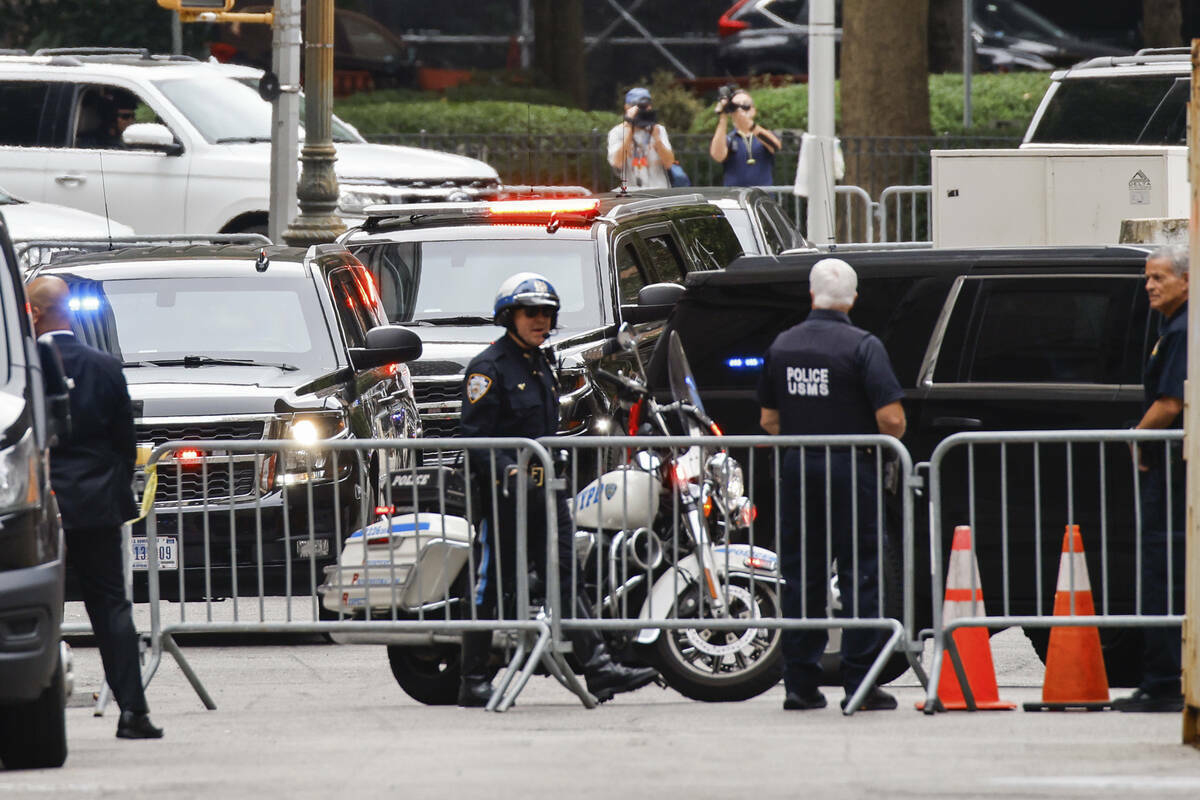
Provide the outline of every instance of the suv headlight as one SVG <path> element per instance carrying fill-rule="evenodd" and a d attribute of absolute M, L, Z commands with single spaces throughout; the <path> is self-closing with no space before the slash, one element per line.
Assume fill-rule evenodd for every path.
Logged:
<path fill-rule="evenodd" d="M 708 459 L 705 467 L 706 473 L 721 497 L 728 502 L 744 495 L 744 476 L 743 469 L 737 461 L 724 452 L 717 452 Z"/>
<path fill-rule="evenodd" d="M 340 188 L 338 202 L 338 212 L 349 215 L 363 216 L 367 207 L 375 205 L 384 205 L 396 202 L 395 195 L 384 187 L 358 186 Z"/>
<path fill-rule="evenodd" d="M 33 432 L 31 427 L 13 446 L 0 450 L 0 513 L 5 513 L 34 506 L 39 502 L 39 484 L 36 473 L 38 462 L 35 451 Z"/>
<path fill-rule="evenodd" d="M 288 486 L 309 483 L 318 483 L 332 480 L 332 458 L 327 450 L 320 448 L 321 441 L 341 439 L 349 435 L 349 429 L 345 417 L 339 412 L 305 412 L 291 415 L 284 423 L 280 438 L 304 446 L 300 449 L 291 449 L 280 453 L 275 461 L 278 469 L 264 469 L 264 479 L 274 479 L 279 485 Z M 340 478 L 350 471 L 353 454 L 348 453 L 339 459 L 338 468 Z"/>

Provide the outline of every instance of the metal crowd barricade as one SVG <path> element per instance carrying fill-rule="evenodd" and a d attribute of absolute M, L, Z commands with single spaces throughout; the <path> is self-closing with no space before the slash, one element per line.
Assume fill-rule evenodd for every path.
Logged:
<path fill-rule="evenodd" d="M 934 650 L 924 712 L 934 714 L 943 657 L 948 652 L 969 708 L 975 710 L 975 702 L 951 633 L 960 628 L 1022 626 L 1028 632 L 1058 626 L 1095 626 L 1101 628 L 1178 626 L 1184 609 L 1174 606 L 1173 561 L 1185 558 L 1166 536 L 1166 614 L 1145 611 L 1145 588 L 1142 581 L 1145 537 L 1141 504 L 1141 484 L 1149 474 L 1137 468 L 1139 463 L 1161 471 L 1166 486 L 1164 515 L 1167 522 L 1186 496 L 1172 496 L 1172 475 L 1183 469 L 1182 459 L 1171 456 L 1183 440 L 1181 430 L 1112 430 L 1100 431 L 971 432 L 955 434 L 940 442 L 927 465 L 929 472 L 929 509 Z M 945 592 L 942 544 L 958 523 L 971 525 L 971 556 L 979 565 L 979 582 L 972 570 L 969 588 L 971 615 L 944 622 L 940 600 Z M 1059 562 L 1063 531 L 1078 524 L 1088 564 L 1088 576 L 1075 575 L 1074 559 L 1066 559 L 1066 585 L 1071 594 L 1071 615 L 1053 616 L 1054 594 L 1063 587 Z M 1075 587 L 1089 586 L 1095 594 L 1095 615 L 1074 614 Z M 983 614 L 981 588 L 987 592 L 990 613 Z M 1032 571 L 1032 593 L 1024 582 Z"/>
<path fill-rule="evenodd" d="M 547 619 L 556 615 L 552 596 L 540 610 L 530 603 L 525 501 L 531 474 L 554 472 L 548 452 L 534 440 L 494 439 L 326 440 L 308 445 L 282 440 L 192 440 L 167 442 L 154 448 L 146 464 L 147 492 L 157 499 L 144 524 L 146 588 L 150 606 L 150 658 L 143 675 L 148 685 L 166 651 L 172 655 L 207 709 L 216 705 L 175 641 L 178 635 L 205 633 L 259 634 L 338 634 L 365 639 L 390 633 L 455 634 L 479 629 L 508 634 L 513 652 L 488 709 L 506 710 L 540 663 L 586 702 L 590 699 L 553 648 Z M 478 582 L 472 536 L 453 538 L 448 529 L 444 485 L 427 502 L 418 496 L 418 461 L 440 466 L 449 450 L 477 459 L 475 476 L 466 471 L 462 513 L 468 521 L 476 516 L 472 494 L 498 491 L 496 450 L 515 453 L 519 469 L 515 478 L 518 497 L 515 585 L 506 585 L 499 569 Z M 464 545 L 458 573 L 412 587 L 421 573 L 402 555 L 406 550 L 440 542 L 444 549 Z M 496 592 L 496 619 L 482 619 L 471 602 L 477 592 Z M 320 588 L 317 561 L 326 556 L 334 559 Z M 165 616 L 166 595 L 177 601 L 178 615 Z M 175 557 L 174 575 L 159 562 L 163 554 Z M 552 493 L 547 493 L 546 519 L 556 519 Z M 412 591 L 423 598 L 412 607 L 401 608 Z M 188 606 L 194 600 L 203 604 L 199 618 Z M 359 552 L 342 564 L 343 549 Z M 268 602 L 269 595 L 282 590 L 281 600 Z M 420 592 L 438 594 L 427 602 Z"/>
<path fill-rule="evenodd" d="M 550 620 L 555 647 L 568 651 L 570 632 L 584 630 L 623 635 L 640 644 L 675 652 L 681 675 L 690 661 L 694 673 L 720 674 L 779 647 L 782 630 L 878 629 L 886 634 L 881 649 L 843 713 L 856 711 L 893 654 L 903 653 L 921 681 L 925 681 L 912 631 L 914 605 L 913 562 L 911 460 L 907 450 L 893 437 L 873 436 L 570 437 L 539 440 L 548 448 L 563 451 L 561 488 L 572 499 L 577 551 L 559 578 L 564 590 L 563 618 Z M 839 534 L 828 514 L 822 530 L 810 531 L 806 514 L 811 503 L 832 504 L 831 470 L 849 463 L 849 492 L 858 495 L 859 466 L 864 464 L 878 487 L 870 504 L 852 503 L 849 527 L 858 535 L 868 513 L 876 527 L 874 550 L 887 554 L 883 536 L 890 519 L 897 522 L 901 560 L 898 586 L 885 579 L 885 557 L 873 565 L 859 562 L 859 535 L 854 536 L 852 573 L 854 586 L 869 568 L 879 587 L 879 612 L 869 613 L 855 602 L 836 617 L 831 606 L 810 609 L 808 584 L 798 587 L 801 613 L 787 617 L 782 600 L 783 577 L 777 556 L 786 545 L 780 521 L 789 512 L 788 485 L 777 491 L 762 487 L 778 486 L 788 449 L 797 449 L 801 473 L 799 546 L 803 552 L 814 536 L 824 538 L 821 597 L 831 589 L 831 540 Z M 773 520 L 766 527 L 751 514 L 749 527 L 738 529 L 731 505 L 736 480 L 728 460 L 709 460 L 721 451 L 741 462 L 748 499 Z M 709 554 L 696 545 L 682 492 L 672 490 L 670 483 L 691 487 L 701 513 L 710 499 L 706 530 L 717 534 Z M 825 495 L 811 498 L 805 469 L 823 468 Z M 647 525 L 646 509 L 653 506 L 657 523 Z M 884 501 L 889 484 L 894 491 L 894 507 Z M 706 653 L 705 642 L 721 641 Z"/>
<path fill-rule="evenodd" d="M 932 192 L 932 185 L 895 185 L 886 187 L 881 193 L 879 201 L 875 206 L 879 219 L 880 241 L 891 242 L 913 242 L 927 246 L 931 245 L 930 225 Z M 907 233 L 903 228 L 907 217 Z"/>

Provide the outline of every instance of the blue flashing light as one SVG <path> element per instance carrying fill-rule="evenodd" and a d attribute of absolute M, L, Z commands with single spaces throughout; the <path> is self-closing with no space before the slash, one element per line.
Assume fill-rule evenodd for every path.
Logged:
<path fill-rule="evenodd" d="M 92 296 L 85 296 L 83 297 L 71 297 L 68 302 L 69 309 L 74 312 L 83 311 L 97 311 L 100 307 L 100 301 L 98 297 Z"/>
<path fill-rule="evenodd" d="M 734 357 L 727 359 L 726 364 L 730 369 L 758 369 L 762 367 L 764 363 L 763 357 L 749 356 L 744 357 Z"/>

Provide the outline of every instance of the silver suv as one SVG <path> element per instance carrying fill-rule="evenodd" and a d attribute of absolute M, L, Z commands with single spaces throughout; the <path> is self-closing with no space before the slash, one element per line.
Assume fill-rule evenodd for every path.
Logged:
<path fill-rule="evenodd" d="M 147 50 L 80 49 L 39 51 L 31 56 L 0 55 L 0 185 L 23 199 L 55 203 L 111 217 L 143 234 L 266 232 L 268 204 L 272 106 L 254 90 L 262 72 L 253 68 L 197 61 L 188 57 L 151 55 Z M 337 176 L 341 190 L 338 212 L 354 224 L 367 204 L 465 200 L 490 196 L 500 186 L 496 171 L 483 162 L 465 157 L 415 148 L 369 144 L 352 127 L 334 117 L 333 126 Z"/>

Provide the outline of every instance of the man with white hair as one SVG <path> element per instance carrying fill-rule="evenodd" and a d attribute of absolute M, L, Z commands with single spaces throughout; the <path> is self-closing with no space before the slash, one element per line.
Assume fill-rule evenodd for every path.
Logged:
<path fill-rule="evenodd" d="M 838 258 L 825 258 L 812 265 L 809 278 L 812 310 L 805 321 L 780 334 L 768 348 L 758 390 L 762 428 L 772 434 L 797 435 L 883 434 L 902 437 L 907 423 L 901 401 L 904 394 L 881 341 L 873 335 L 852 325 L 848 314 L 857 297 L 857 275 L 851 266 Z M 875 529 L 879 487 L 875 457 L 860 447 L 854 459 L 849 447 L 788 448 L 780 481 L 781 570 L 784 578 L 783 611 L 789 617 L 825 617 L 829 561 L 836 557 L 842 608 L 857 618 L 879 617 L 878 557 L 885 532 Z M 828 639 L 826 629 L 783 631 L 785 711 L 824 708 L 827 702 L 818 688 L 821 674 L 820 660 Z M 882 644 L 882 631 L 846 628 L 842 635 L 841 676 L 846 695 L 842 708 L 864 679 Z M 862 710 L 895 709 L 896 699 L 876 686 L 865 697 Z M 825 552 L 826 530 L 831 532 L 831 552 Z"/>

